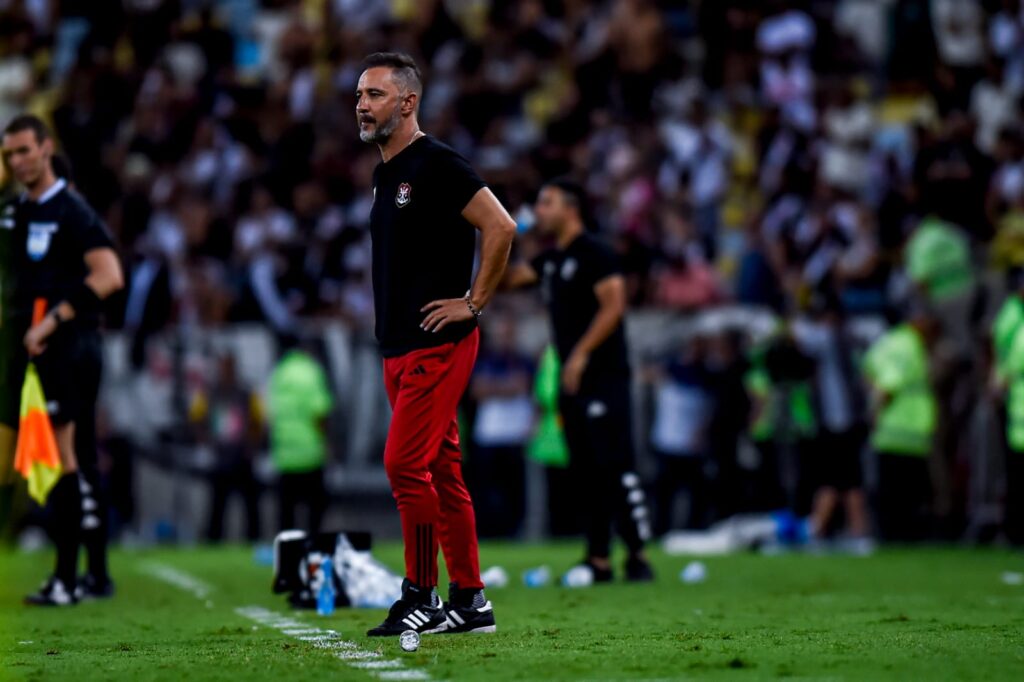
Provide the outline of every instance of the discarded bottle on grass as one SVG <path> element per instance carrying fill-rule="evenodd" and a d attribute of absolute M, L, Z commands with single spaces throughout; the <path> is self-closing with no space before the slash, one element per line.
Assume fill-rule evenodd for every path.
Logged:
<path fill-rule="evenodd" d="M 707 569 L 704 563 L 699 561 L 692 561 L 686 565 L 680 574 L 680 580 L 687 584 L 696 584 L 704 582 L 707 578 Z"/>
<path fill-rule="evenodd" d="M 255 564 L 261 566 L 272 566 L 274 561 L 274 551 L 272 546 L 268 544 L 260 544 L 254 548 L 253 559 Z"/>
<path fill-rule="evenodd" d="M 562 584 L 564 587 L 573 588 L 590 587 L 594 582 L 594 570 L 590 565 L 584 564 L 580 564 L 569 569 L 562 577 Z"/>
<path fill-rule="evenodd" d="M 494 566 L 481 573 L 481 579 L 487 588 L 502 588 L 507 587 L 509 580 L 508 572 L 503 568 L 499 566 Z"/>
<path fill-rule="evenodd" d="M 320 616 L 327 616 L 332 614 L 335 608 L 335 602 L 334 573 L 331 559 L 325 558 L 320 565 L 317 578 L 319 585 L 317 591 L 317 611 Z"/>
<path fill-rule="evenodd" d="M 526 571 L 523 575 L 523 581 L 526 586 L 534 588 L 543 587 L 549 584 L 551 579 L 551 574 L 548 566 L 541 566 Z"/>

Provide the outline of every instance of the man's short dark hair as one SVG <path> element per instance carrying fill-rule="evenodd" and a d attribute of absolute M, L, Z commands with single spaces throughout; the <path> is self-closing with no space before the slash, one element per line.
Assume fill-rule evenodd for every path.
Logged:
<path fill-rule="evenodd" d="M 552 187 L 558 189 L 569 204 L 576 208 L 579 216 L 585 227 L 589 225 L 588 199 L 586 191 L 582 185 L 578 182 L 569 177 L 562 176 L 552 179 L 544 183 L 544 187 Z"/>
<path fill-rule="evenodd" d="M 23 114 L 17 116 L 12 120 L 8 124 L 4 131 L 4 135 L 11 135 L 23 132 L 27 130 L 32 130 L 35 134 L 37 142 L 41 143 L 50 138 L 50 133 L 48 128 L 44 122 L 39 117 L 29 114 Z"/>
<path fill-rule="evenodd" d="M 578 182 L 568 177 L 557 177 L 546 182 L 544 186 L 557 188 L 564 194 L 569 201 L 575 205 L 583 207 L 586 201 L 586 193 L 582 185 Z"/>
<path fill-rule="evenodd" d="M 362 63 L 362 71 L 378 67 L 392 68 L 393 77 L 397 84 L 404 90 L 422 95 L 422 75 L 418 66 L 413 58 L 408 54 L 396 52 L 377 52 L 366 57 Z"/>

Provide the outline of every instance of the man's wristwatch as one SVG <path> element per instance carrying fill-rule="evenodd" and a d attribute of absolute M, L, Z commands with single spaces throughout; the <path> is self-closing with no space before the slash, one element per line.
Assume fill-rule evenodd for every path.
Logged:
<path fill-rule="evenodd" d="M 53 318 L 58 328 L 67 320 L 61 315 L 59 307 L 55 307 L 49 311 L 49 315 Z"/>
<path fill-rule="evenodd" d="M 468 289 L 465 295 L 465 299 L 467 306 L 474 317 L 479 318 L 482 314 L 482 310 L 478 309 L 473 303 L 471 297 L 471 291 Z"/>

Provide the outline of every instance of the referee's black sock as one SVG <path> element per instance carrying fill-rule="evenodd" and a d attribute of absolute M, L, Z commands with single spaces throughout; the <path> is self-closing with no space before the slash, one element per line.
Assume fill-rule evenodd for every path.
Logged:
<path fill-rule="evenodd" d="M 88 573 L 101 585 L 109 581 L 109 577 L 107 565 L 107 541 L 105 528 L 101 528 L 83 531 L 83 543 L 86 549 Z"/>
<path fill-rule="evenodd" d="M 82 542 L 86 549 L 88 574 L 92 576 L 98 585 L 102 585 L 109 581 L 109 576 L 107 564 L 107 545 L 106 526 L 101 523 L 98 527 L 82 529 Z"/>
<path fill-rule="evenodd" d="M 56 549 L 56 563 L 54 575 L 61 580 L 69 591 L 74 589 L 77 581 L 77 572 L 78 554 L 81 535 L 82 505 L 77 471 L 62 475 L 51 492 L 48 500 L 51 514 L 51 533 Z"/>
<path fill-rule="evenodd" d="M 81 475 L 80 486 L 82 505 L 82 530 L 81 541 L 86 549 L 88 574 L 95 580 L 98 585 L 104 585 L 109 579 L 107 565 L 107 548 L 106 509 L 102 501 L 97 487 L 90 484 L 85 475 Z"/>

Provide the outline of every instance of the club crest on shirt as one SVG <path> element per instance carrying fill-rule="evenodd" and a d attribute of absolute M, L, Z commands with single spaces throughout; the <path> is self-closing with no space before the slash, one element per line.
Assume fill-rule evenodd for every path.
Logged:
<path fill-rule="evenodd" d="M 403 207 L 409 203 L 411 199 L 411 186 L 407 183 L 403 183 L 399 185 L 395 200 L 396 205 L 399 207 Z"/>
<path fill-rule="evenodd" d="M 53 235 L 58 229 L 58 224 L 53 222 L 42 223 L 30 222 L 28 225 L 29 232 L 26 244 L 26 250 L 29 258 L 35 261 L 39 261 L 45 256 L 49 249 Z"/>

